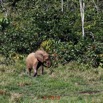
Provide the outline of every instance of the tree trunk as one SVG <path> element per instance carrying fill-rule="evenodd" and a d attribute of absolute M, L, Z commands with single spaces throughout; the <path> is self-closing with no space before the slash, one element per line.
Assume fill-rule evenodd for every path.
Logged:
<path fill-rule="evenodd" d="M 85 5 L 83 1 L 81 0 L 79 0 L 80 4 L 80 10 L 81 16 L 82 28 L 82 38 L 86 37 L 85 36 L 84 27 L 84 9 Z"/>
<path fill-rule="evenodd" d="M 61 0 L 61 10 L 63 13 L 63 0 Z"/>

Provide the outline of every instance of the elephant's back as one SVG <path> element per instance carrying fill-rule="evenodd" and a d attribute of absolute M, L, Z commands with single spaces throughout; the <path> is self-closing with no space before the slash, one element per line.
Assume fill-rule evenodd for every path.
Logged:
<path fill-rule="evenodd" d="M 35 57 L 35 53 L 31 53 L 27 56 L 26 61 Z"/>
<path fill-rule="evenodd" d="M 27 56 L 26 61 L 26 65 L 30 67 L 31 66 L 32 66 L 36 58 L 35 57 L 35 53 L 31 53 Z"/>
<path fill-rule="evenodd" d="M 35 53 L 35 55 L 39 55 L 48 56 L 50 55 L 45 51 L 43 50 L 37 50 Z"/>

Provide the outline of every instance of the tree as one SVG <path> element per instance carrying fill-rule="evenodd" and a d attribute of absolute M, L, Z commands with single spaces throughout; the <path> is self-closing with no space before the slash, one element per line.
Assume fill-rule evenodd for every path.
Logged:
<path fill-rule="evenodd" d="M 80 6 L 81 19 L 82 25 L 82 35 L 83 39 L 85 35 L 84 28 L 84 12 L 85 2 L 84 4 L 83 0 L 79 0 Z"/>
<path fill-rule="evenodd" d="M 61 0 L 61 10 L 63 13 L 63 0 Z"/>

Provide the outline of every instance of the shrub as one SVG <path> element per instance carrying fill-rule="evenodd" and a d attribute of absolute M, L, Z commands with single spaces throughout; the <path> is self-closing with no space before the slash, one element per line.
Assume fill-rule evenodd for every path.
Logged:
<path fill-rule="evenodd" d="M 101 43 L 93 42 L 94 43 L 90 42 L 87 42 L 87 40 L 83 40 L 79 41 L 75 46 L 72 42 L 65 42 L 57 41 L 53 39 L 48 39 L 50 40 L 47 40 L 43 42 L 42 41 L 41 47 L 42 47 L 50 53 L 51 53 L 53 60 L 54 64 L 58 65 L 57 64 L 59 63 L 64 65 L 65 64 L 66 64 L 71 61 L 75 60 L 79 62 L 80 63 L 82 63 L 90 65 L 94 67 L 98 67 L 100 64 L 101 62 L 102 64 L 103 58 L 99 55 L 101 55 L 103 51 L 103 47 L 102 47 Z"/>

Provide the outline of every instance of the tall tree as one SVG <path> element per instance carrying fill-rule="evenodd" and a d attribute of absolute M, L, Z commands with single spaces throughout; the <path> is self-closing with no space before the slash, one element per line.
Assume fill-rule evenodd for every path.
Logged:
<path fill-rule="evenodd" d="M 61 10 L 63 13 L 63 0 L 61 0 Z"/>
<path fill-rule="evenodd" d="M 84 29 L 84 10 L 85 4 L 83 0 L 79 0 L 80 6 L 81 19 L 82 25 L 82 36 L 84 39 L 85 34 Z"/>

